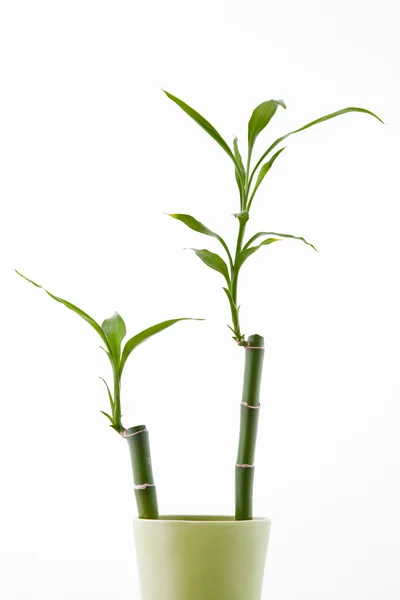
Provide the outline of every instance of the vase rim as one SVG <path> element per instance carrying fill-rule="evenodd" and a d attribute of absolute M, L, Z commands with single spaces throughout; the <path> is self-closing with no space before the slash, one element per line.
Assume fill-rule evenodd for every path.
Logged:
<path fill-rule="evenodd" d="M 235 520 L 235 517 L 230 515 L 160 515 L 158 519 L 149 519 L 135 518 L 134 522 L 173 523 L 207 524 L 247 524 L 265 522 L 270 524 L 270 519 L 263 517 L 255 517 L 250 520 Z"/>

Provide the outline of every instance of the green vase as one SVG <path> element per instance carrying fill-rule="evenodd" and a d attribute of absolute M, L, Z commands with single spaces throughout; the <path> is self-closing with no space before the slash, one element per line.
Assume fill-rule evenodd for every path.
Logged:
<path fill-rule="evenodd" d="M 263 576 L 271 522 L 267 519 L 255 519 L 248 521 L 235 521 L 232 517 L 210 516 L 165 516 L 157 520 L 137 519 L 133 522 L 141 592 L 141 600 L 261 600 Z"/>

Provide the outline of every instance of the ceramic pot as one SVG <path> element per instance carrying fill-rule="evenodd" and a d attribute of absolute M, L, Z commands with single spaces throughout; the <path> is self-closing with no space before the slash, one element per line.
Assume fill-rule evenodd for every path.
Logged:
<path fill-rule="evenodd" d="M 266 519 L 254 519 L 250 521 L 235 521 L 232 517 L 210 516 L 163 516 L 158 520 L 136 519 L 134 523 L 134 533 L 141 591 L 141 600 L 261 600 L 263 576 L 270 531 L 270 521 Z"/>

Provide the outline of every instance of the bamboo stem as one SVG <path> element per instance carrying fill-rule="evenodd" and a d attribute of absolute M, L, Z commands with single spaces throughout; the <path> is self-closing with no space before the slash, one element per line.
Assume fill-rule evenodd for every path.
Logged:
<path fill-rule="evenodd" d="M 149 436 L 149 432 L 143 424 L 126 430 L 124 436 L 127 440 L 131 458 L 135 490 L 135 494 L 139 518 L 144 519 L 158 519 L 159 515 L 156 487 L 154 481 L 151 459 Z"/>
<path fill-rule="evenodd" d="M 244 335 L 241 334 L 240 325 L 239 314 L 239 310 L 237 296 L 238 280 L 239 272 L 234 263 L 234 267 L 232 273 L 231 288 L 231 292 L 233 303 L 231 306 L 233 329 L 235 333 L 235 339 L 238 344 L 243 345 L 244 339 Z M 236 247 L 235 258 L 235 262 L 236 264 L 236 259 L 242 248 L 243 242 L 246 226 L 246 222 L 239 221 L 239 225 L 238 238 Z"/>
<path fill-rule="evenodd" d="M 260 404 L 259 399 L 264 353 L 264 338 L 259 335 L 251 335 L 248 339 L 248 345 L 245 349 L 245 363 L 240 423 L 240 433 L 238 451 L 235 471 L 236 497 L 235 520 L 251 520 L 253 516 L 253 503 L 254 463 Z"/>

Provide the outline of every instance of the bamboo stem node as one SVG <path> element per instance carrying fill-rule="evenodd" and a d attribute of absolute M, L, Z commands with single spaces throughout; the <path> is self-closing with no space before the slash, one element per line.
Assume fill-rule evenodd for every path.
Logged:
<path fill-rule="evenodd" d="M 125 430 L 121 433 L 121 437 L 126 438 L 138 435 L 142 433 L 145 433 L 149 431 L 147 429 L 143 429 L 141 430 L 136 432 L 130 433 L 127 432 L 127 430 Z"/>
<path fill-rule="evenodd" d="M 149 487 L 156 487 L 156 484 L 146 483 L 142 484 L 140 484 L 134 485 L 134 489 L 137 490 L 144 490 Z"/>
<path fill-rule="evenodd" d="M 237 464 L 234 466 L 238 467 L 243 468 L 254 468 L 255 466 L 255 464 Z"/>
<path fill-rule="evenodd" d="M 248 404 L 247 402 L 241 402 L 241 406 L 242 405 L 250 409 L 260 409 L 261 404 L 256 405 L 256 406 Z"/>

